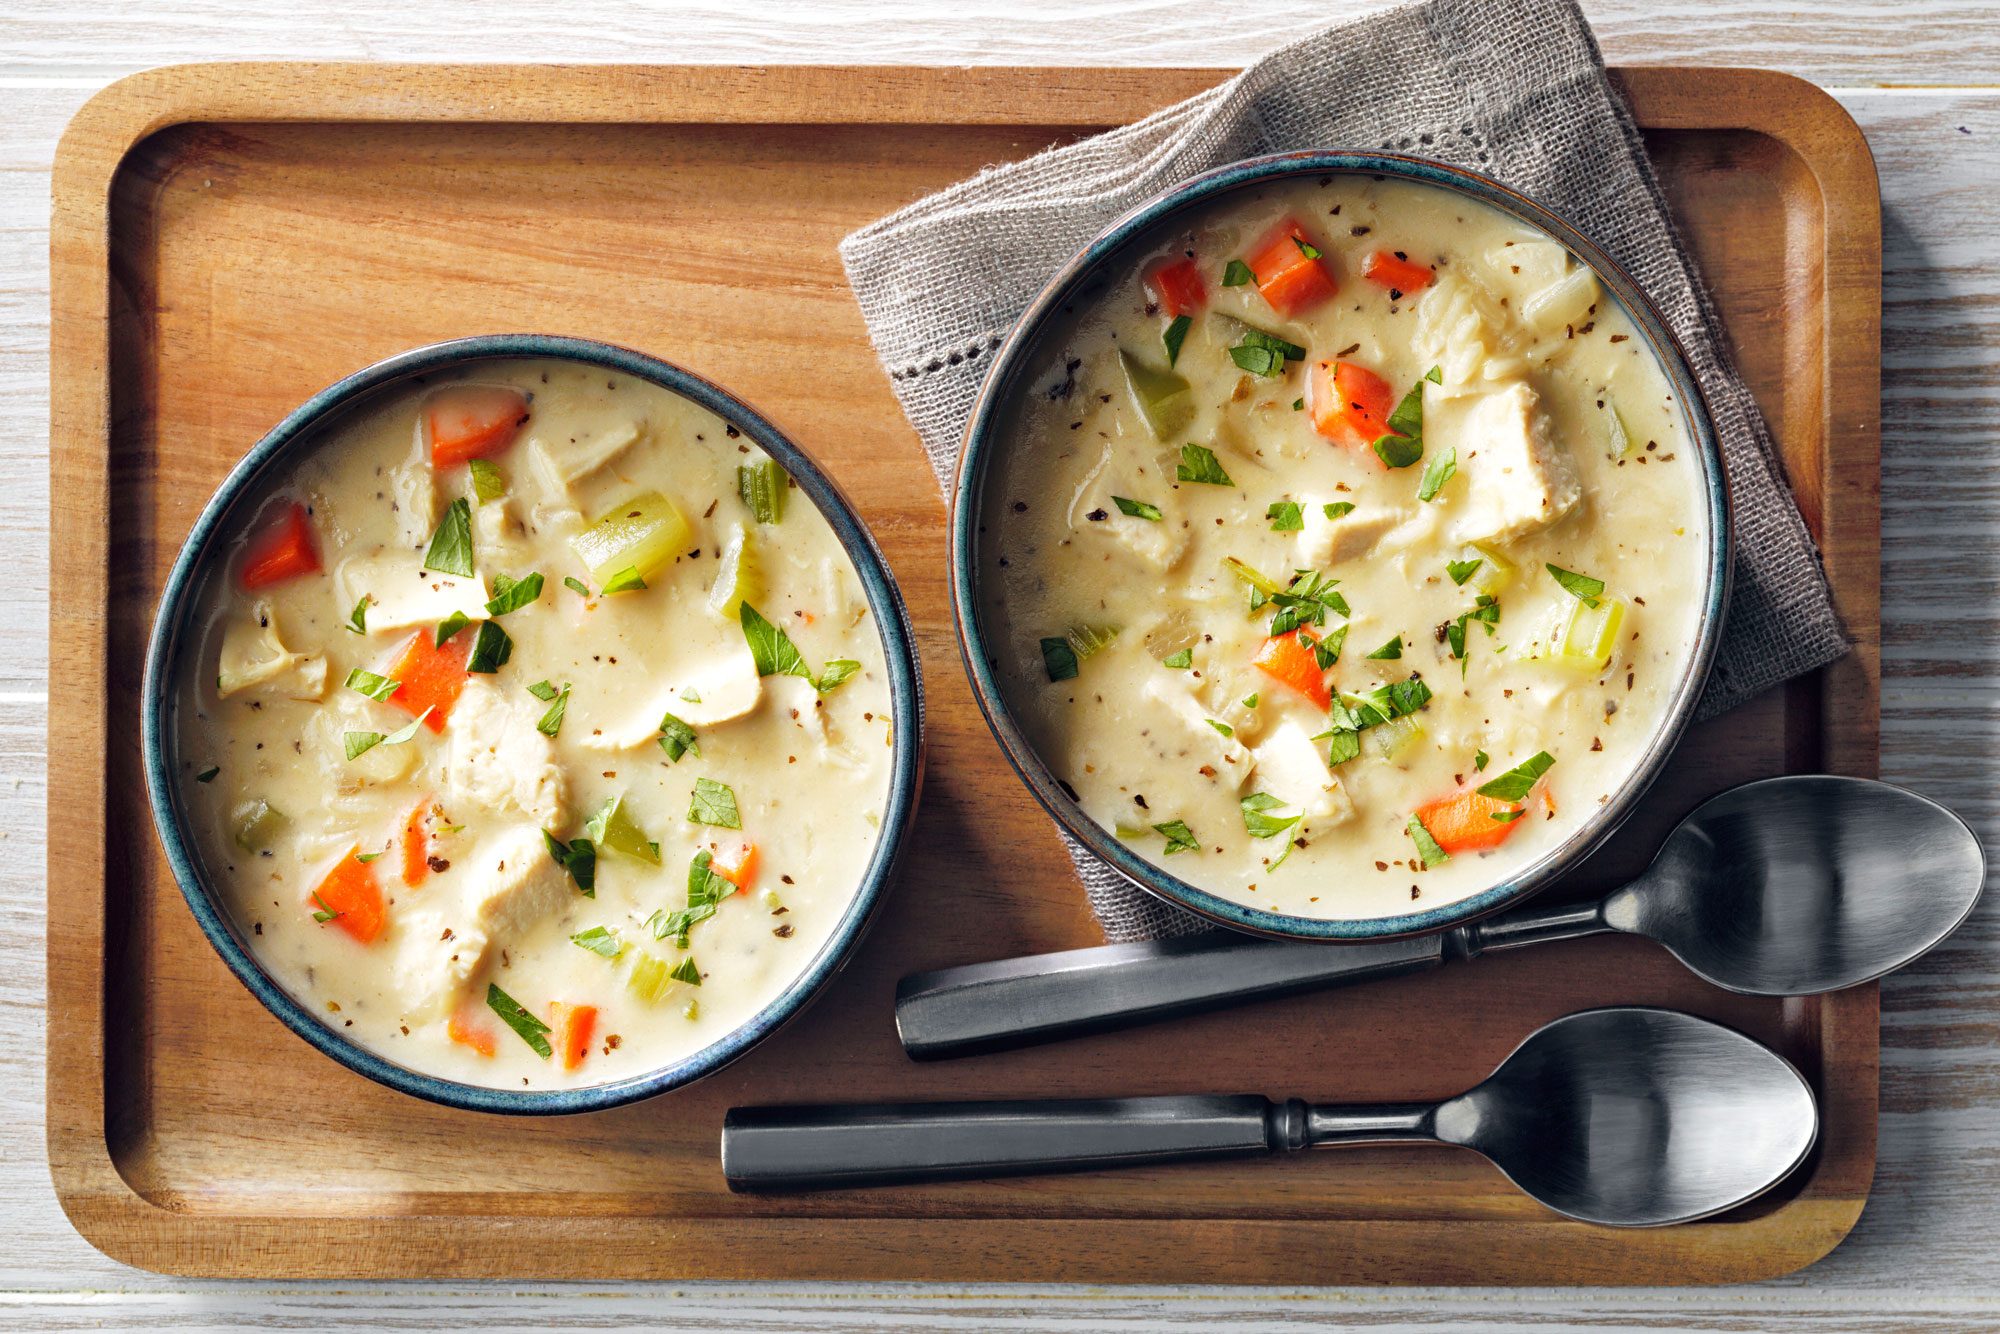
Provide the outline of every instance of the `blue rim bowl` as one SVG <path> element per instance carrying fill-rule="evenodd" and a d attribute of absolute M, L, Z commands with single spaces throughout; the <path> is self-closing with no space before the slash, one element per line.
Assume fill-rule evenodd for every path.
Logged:
<path fill-rule="evenodd" d="M 1525 196 L 1485 176 L 1432 160 L 1384 153 L 1314 150 L 1251 158 L 1204 173 L 1141 204 L 1112 223 L 1061 269 L 1028 307 L 994 357 L 968 422 L 951 505 L 951 595 L 960 648 L 978 705 L 1016 772 L 1063 829 L 1097 857 L 1150 894 L 1220 925 L 1258 935 L 1339 943 L 1363 943 L 1439 932 L 1501 910 L 1534 894 L 1581 861 L 1628 816 L 1661 770 L 1692 717 L 1719 644 L 1730 583 L 1731 547 L 1727 489 L 1713 422 L 1683 351 L 1651 300 L 1606 253 L 1566 221 Z M 1604 288 L 1629 314 L 1683 404 L 1704 487 L 1709 531 L 1701 611 L 1694 644 L 1661 726 L 1623 787 L 1566 841 L 1507 880 L 1464 899 L 1424 910 L 1365 919 L 1322 919 L 1259 909 L 1202 890 L 1144 859 L 1093 820 L 1061 788 L 1012 715 L 999 688 L 979 613 L 979 538 L 985 481 L 994 455 L 1007 447 L 1008 414 L 1034 373 L 1043 337 L 1068 303 L 1169 219 L 1233 193 L 1297 178 L 1329 175 L 1385 176 L 1443 188 L 1484 203 L 1546 232 L 1596 272 Z"/>
<path fill-rule="evenodd" d="M 322 390 L 283 419 L 232 470 L 199 516 L 168 576 L 148 644 L 142 700 L 142 742 L 150 808 L 173 874 L 198 925 L 238 979 L 290 1029 L 333 1060 L 384 1085 L 432 1102 L 466 1110 L 523 1115 L 558 1115 L 604 1110 L 664 1093 L 702 1078 L 741 1056 L 801 1011 L 851 956 L 885 892 L 913 819 L 922 775 L 924 701 L 912 630 L 898 586 L 872 537 L 849 501 L 813 460 L 763 417 L 716 385 L 681 368 L 635 351 L 592 340 L 544 334 L 500 334 L 459 339 L 418 348 L 376 363 Z M 303 1006 L 257 962 L 206 878 L 178 796 L 175 670 L 194 597 L 226 558 L 230 535 L 250 519 L 266 485 L 281 480 L 297 457 L 319 443 L 324 425 L 364 400 L 418 376 L 483 360 L 557 357 L 646 380 L 694 402 L 741 431 L 782 465 L 828 521 L 858 573 L 882 641 L 895 727 L 890 783 L 879 838 L 858 889 L 823 947 L 798 976 L 743 1025 L 680 1061 L 629 1079 L 582 1088 L 518 1091 L 473 1085 L 422 1073 L 359 1046 Z"/>

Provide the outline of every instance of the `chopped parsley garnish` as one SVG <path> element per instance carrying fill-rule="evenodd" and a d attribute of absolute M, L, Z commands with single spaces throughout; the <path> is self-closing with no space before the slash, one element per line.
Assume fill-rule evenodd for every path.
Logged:
<path fill-rule="evenodd" d="M 378 745 L 404 744 L 413 739 L 419 728 L 435 709 L 428 707 L 406 726 L 390 734 L 367 731 L 349 731 L 344 733 L 344 742 L 346 757 L 350 762 Z"/>
<path fill-rule="evenodd" d="M 1604 592 L 1606 586 L 1602 580 L 1563 569 L 1553 564 L 1545 564 L 1547 571 L 1567 592 L 1593 609 L 1598 606 L 1598 600 Z"/>
<path fill-rule="evenodd" d="M 1191 317 L 1184 314 L 1176 317 L 1170 322 L 1163 334 L 1163 342 L 1169 358 L 1170 367 L 1176 364 L 1186 337 L 1192 323 Z"/>
<path fill-rule="evenodd" d="M 540 597 L 544 584 L 543 576 L 538 572 L 532 572 L 517 581 L 504 574 L 495 575 L 493 585 L 494 595 L 485 605 L 489 616 L 498 617 L 531 604 Z"/>
<path fill-rule="evenodd" d="M 1516 808 L 1506 810 L 1489 812 L 1489 818 L 1496 822 L 1504 824 L 1520 819 L 1525 814 L 1524 810 Z"/>
<path fill-rule="evenodd" d="M 1240 368 L 1261 376 L 1274 377 L 1284 373 L 1286 361 L 1304 359 L 1306 349 L 1278 336 L 1250 326 L 1244 326 L 1241 341 L 1229 350 L 1232 361 Z"/>
<path fill-rule="evenodd" d="M 699 758 L 701 754 L 694 729 L 688 724 L 671 713 L 666 713 L 660 724 L 658 742 L 670 761 L 677 763 L 684 754 L 692 754 Z"/>
<path fill-rule="evenodd" d="M 813 683 L 817 692 L 821 694 L 827 694 L 859 672 L 861 665 L 858 661 L 846 659 L 829 659 Z"/>
<path fill-rule="evenodd" d="M 1153 504 L 1114 495 L 1112 498 L 1117 508 L 1125 515 L 1155 522 L 1161 521 L 1163 516 L 1159 508 Z"/>
<path fill-rule="evenodd" d="M 1373 449 L 1387 467 L 1394 468 L 1404 468 L 1413 464 L 1422 457 L 1423 447 L 1421 439 L 1385 434 L 1374 442 Z"/>
<path fill-rule="evenodd" d="M 1343 648 L 1349 629 L 1349 625 L 1343 624 L 1320 639 L 1311 643 L 1317 667 L 1323 671 L 1336 665 Z M 1305 635 L 1305 631 L 1301 630 L 1300 634 Z"/>
<path fill-rule="evenodd" d="M 1402 655 L 1402 641 L 1399 634 L 1377 649 L 1367 654 L 1366 657 L 1371 660 L 1399 660 Z"/>
<path fill-rule="evenodd" d="M 622 953 L 623 947 L 614 930 L 599 926 L 570 936 L 571 943 L 607 959 L 617 959 Z"/>
<path fill-rule="evenodd" d="M 506 485 L 496 465 L 486 459 L 473 459 L 468 465 L 475 496 L 483 506 L 506 495 Z"/>
<path fill-rule="evenodd" d="M 196 781 L 205 784 L 211 782 L 218 776 L 220 771 L 219 766 L 212 765 L 197 773 L 195 777 Z"/>
<path fill-rule="evenodd" d="M 1292 411 L 1302 411 L 1305 406 L 1303 397 L 1295 399 L 1292 405 Z"/>
<path fill-rule="evenodd" d="M 1245 262 L 1240 259 L 1231 259 L 1226 265 L 1220 284 L 1225 287 L 1241 286 L 1252 282 L 1254 276 L 1253 272 Z"/>
<path fill-rule="evenodd" d="M 1053 683 L 1076 678 L 1079 672 L 1079 659 L 1065 637 L 1040 639 L 1040 647 L 1048 680 Z"/>
<path fill-rule="evenodd" d="M 1294 235 L 1291 238 L 1303 257 L 1309 260 L 1316 260 L 1322 258 L 1322 252 L 1302 237 Z"/>
<path fill-rule="evenodd" d="M 559 693 L 558 689 L 545 679 L 526 686 L 527 691 L 536 698 L 544 702 L 553 701 Z"/>
<path fill-rule="evenodd" d="M 784 470 L 773 460 L 766 459 L 753 463 L 739 466 L 737 473 L 739 497 L 759 523 L 776 524 L 781 520 L 789 482 Z"/>
<path fill-rule="evenodd" d="M 687 818 L 697 823 L 722 828 L 741 829 L 741 821 L 735 794 L 729 786 L 705 777 L 698 777 L 695 782 Z"/>
<path fill-rule="evenodd" d="M 1216 719 L 1207 719 L 1208 725 L 1225 738 L 1232 738 L 1234 730 L 1231 726 Z"/>
<path fill-rule="evenodd" d="M 1297 825 L 1302 818 L 1302 814 L 1295 814 L 1288 817 L 1273 816 L 1270 812 L 1288 805 L 1283 801 L 1267 793 L 1255 792 L 1239 801 L 1245 828 L 1250 837 L 1262 839 L 1279 835 Z"/>
<path fill-rule="evenodd" d="M 458 577 L 471 578 L 474 574 L 473 552 L 469 502 L 461 497 L 453 501 L 434 532 L 423 563 L 424 569 Z"/>
<path fill-rule="evenodd" d="M 642 591 L 648 587 L 635 566 L 628 566 L 612 574 L 606 581 L 602 590 L 603 594 L 610 595 L 633 591 Z"/>
<path fill-rule="evenodd" d="M 579 837 L 565 843 L 544 829 L 543 834 L 546 847 L 552 859 L 566 871 L 584 896 L 594 898 L 594 881 L 596 862 L 596 847 L 588 837 Z"/>
<path fill-rule="evenodd" d="M 1454 585 L 1461 586 L 1484 564 L 1483 558 L 1473 558 L 1468 560 L 1460 560 L 1448 562 L 1446 567 L 1447 573 Z"/>
<path fill-rule="evenodd" d="M 1272 502 L 1267 508 L 1265 517 L 1271 521 L 1271 530 L 1277 532 L 1302 531 L 1304 524 L 1302 507 L 1297 503 L 1290 501 Z"/>
<path fill-rule="evenodd" d="M 379 702 L 386 701 L 400 686 L 402 682 L 358 668 L 351 670 L 344 683 L 346 687 L 354 690 L 372 700 Z"/>
<path fill-rule="evenodd" d="M 718 904 L 737 891 L 734 884 L 711 869 L 712 854 L 705 850 L 695 854 L 689 869 L 686 907 L 671 913 L 656 912 L 646 922 L 656 939 L 675 938 L 678 948 L 688 948 L 690 927 L 716 914 Z"/>
<path fill-rule="evenodd" d="M 1463 660 L 1466 655 L 1466 627 L 1469 622 L 1481 622 L 1489 636 L 1493 635 L 1500 618 L 1500 609 L 1496 598 L 1488 594 L 1478 594 L 1474 608 L 1462 614 L 1446 626 L 1446 638 L 1452 657 Z"/>
<path fill-rule="evenodd" d="M 384 853 L 380 851 L 356 855 L 356 862 L 363 864 L 368 864 L 380 858 Z"/>
<path fill-rule="evenodd" d="M 572 689 L 566 684 L 555 697 L 553 701 L 536 725 L 539 732 L 550 737 L 558 736 L 565 717 L 567 703 Z"/>
<path fill-rule="evenodd" d="M 489 1007 L 528 1045 L 540 1056 L 546 1059 L 553 1053 L 546 1035 L 551 1031 L 549 1026 L 535 1017 L 495 984 L 489 983 L 486 1000 Z"/>
<path fill-rule="evenodd" d="M 698 986 L 702 983 L 701 973 L 693 957 L 689 955 L 682 958 L 669 974 L 672 979 Z"/>
<path fill-rule="evenodd" d="M 1441 453 L 1433 457 L 1427 466 L 1421 480 L 1418 495 L 1419 501 L 1428 502 L 1434 500 L 1456 472 L 1456 447 L 1449 447 Z"/>
<path fill-rule="evenodd" d="M 1418 711 L 1429 703 L 1433 693 L 1419 676 L 1413 675 L 1404 681 L 1380 684 L 1365 695 L 1339 695 L 1329 704 L 1329 730 L 1313 739 L 1330 741 L 1328 765 L 1335 766 L 1357 757 L 1360 752 L 1360 732 Z"/>
<path fill-rule="evenodd" d="M 1269 637 L 1277 637 L 1305 625 L 1323 626 L 1329 611 L 1344 617 L 1352 613 L 1343 595 L 1336 590 L 1339 581 L 1310 570 L 1298 570 L 1288 586 L 1269 595 L 1268 604 L 1278 608 L 1268 630 Z"/>
<path fill-rule="evenodd" d="M 366 634 L 366 611 L 375 602 L 371 595 L 363 595 L 356 604 L 351 612 L 346 628 L 357 634 Z"/>
<path fill-rule="evenodd" d="M 1153 829 L 1164 836 L 1167 841 L 1162 854 L 1167 855 L 1189 850 L 1199 851 L 1199 843 L 1185 821 L 1177 819 L 1172 821 L 1153 825 Z"/>
<path fill-rule="evenodd" d="M 684 688 L 678 693 L 678 697 L 688 703 L 698 704 L 702 702 L 702 697 L 697 689 L 691 686 Z"/>
<path fill-rule="evenodd" d="M 573 576 L 566 576 L 563 581 L 564 585 L 581 596 L 587 598 L 591 596 L 588 586 Z"/>
<path fill-rule="evenodd" d="M 1257 708 L 1260 696 L 1258 692 L 1254 692 L 1242 699 L 1241 703 L 1244 708 L 1253 710 Z"/>
<path fill-rule="evenodd" d="M 1425 383 L 1442 383 L 1440 367 L 1434 366 L 1407 392 L 1387 421 L 1388 433 L 1378 438 L 1373 445 L 1374 450 L 1386 465 L 1392 468 L 1408 467 L 1423 456 L 1423 388 Z"/>
<path fill-rule="evenodd" d="M 314 891 L 311 896 L 312 901 L 320 906 L 311 914 L 316 923 L 325 924 L 345 915 L 343 911 L 336 911 L 324 900 L 318 891 Z"/>
<path fill-rule="evenodd" d="M 1519 802 L 1526 797 L 1543 774 L 1547 772 L 1555 762 L 1554 757 L 1544 750 L 1477 788 L 1478 794 L 1502 801 Z"/>
<path fill-rule="evenodd" d="M 1224 486 L 1234 486 L 1233 482 L 1213 452 L 1206 447 L 1190 443 L 1181 445 L 1181 455 L 1176 474 L 1179 481 Z"/>
<path fill-rule="evenodd" d="M 1185 647 L 1162 660 L 1162 665 L 1172 669 L 1188 669 L 1192 667 L 1192 649 Z"/>
<path fill-rule="evenodd" d="M 1326 503 L 1323 507 L 1324 516 L 1328 521 L 1336 520 L 1354 511 L 1356 507 L 1353 502 L 1340 501 Z"/>
<path fill-rule="evenodd" d="M 1482 749 L 1475 751 L 1474 766 L 1476 771 L 1483 771 L 1490 761 L 1490 756 Z"/>
<path fill-rule="evenodd" d="M 1406 831 L 1415 843 L 1423 865 L 1427 870 L 1449 860 L 1449 855 L 1438 843 L 1418 816 L 1412 815 L 1406 827 Z"/>
<path fill-rule="evenodd" d="M 742 601 L 739 610 L 739 622 L 761 677 L 779 674 L 796 676 L 811 681 L 813 676 L 804 658 L 785 632 L 762 616 L 748 601 Z"/>
<path fill-rule="evenodd" d="M 493 621 L 484 621 L 480 625 L 466 668 L 469 673 L 491 674 L 497 672 L 511 657 L 513 642 L 506 632 Z"/>
<path fill-rule="evenodd" d="M 441 648 L 443 644 L 471 623 L 471 618 L 460 611 L 453 611 L 437 625 L 434 635 L 434 647 Z"/>

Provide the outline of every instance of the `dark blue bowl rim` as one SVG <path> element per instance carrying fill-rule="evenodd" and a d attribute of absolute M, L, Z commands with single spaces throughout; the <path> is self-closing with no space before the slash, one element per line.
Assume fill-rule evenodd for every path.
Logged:
<path fill-rule="evenodd" d="M 561 335 L 516 333 L 475 336 L 423 346 L 375 363 L 316 393 L 262 438 L 229 473 L 194 524 L 165 582 L 146 653 L 141 726 L 149 804 L 170 867 L 196 922 L 236 977 L 290 1029 L 333 1060 L 390 1088 L 449 1107 L 490 1113 L 560 1115 L 604 1110 L 664 1093 L 704 1077 L 739 1057 L 800 1012 L 851 956 L 885 894 L 913 818 L 922 772 L 924 699 L 912 628 L 894 576 L 853 506 L 812 459 L 765 418 L 714 384 L 670 363 L 614 344 Z M 410 378 L 476 362 L 520 358 L 554 358 L 590 364 L 653 383 L 699 404 L 742 432 L 781 464 L 824 516 L 856 568 L 881 637 L 895 730 L 890 782 L 878 840 L 857 890 L 829 937 L 808 966 L 745 1024 L 677 1062 L 629 1079 L 581 1088 L 515 1091 L 468 1084 L 417 1072 L 349 1041 L 298 1002 L 256 961 L 206 883 L 182 817 L 172 765 L 171 688 L 186 607 L 209 563 L 224 552 L 234 510 L 318 437 L 318 427 L 374 393 Z"/>
<path fill-rule="evenodd" d="M 1654 304 L 1618 263 L 1564 219 L 1517 191 L 1481 174 L 1424 158 L 1374 152 L 1327 149 L 1267 155 L 1223 165 L 1157 195 L 1118 218 L 1057 272 L 1017 321 L 991 363 L 968 422 L 951 499 L 951 597 L 959 647 L 978 705 L 1013 768 L 1060 826 L 1094 855 L 1152 895 L 1223 926 L 1258 935 L 1339 943 L 1362 943 L 1439 932 L 1496 912 L 1531 896 L 1572 868 L 1614 832 L 1657 777 L 1692 718 L 1720 641 L 1732 574 L 1729 500 L 1717 439 L 1704 394 L 1688 367 L 1686 355 Z M 979 623 L 977 542 L 984 483 L 990 460 L 1004 445 L 1005 418 L 1043 332 L 1067 300 L 1109 260 L 1171 216 L 1228 193 L 1299 176 L 1370 173 L 1439 186 L 1483 202 L 1543 230 L 1594 269 L 1646 340 L 1682 403 L 1706 491 L 1709 536 L 1703 604 L 1692 651 L 1660 727 L 1624 786 L 1567 840 L 1510 878 L 1467 898 L 1423 910 L 1365 919 L 1322 919 L 1263 910 L 1202 890 L 1146 860 L 1096 823 L 1064 792 L 1005 706 Z"/>

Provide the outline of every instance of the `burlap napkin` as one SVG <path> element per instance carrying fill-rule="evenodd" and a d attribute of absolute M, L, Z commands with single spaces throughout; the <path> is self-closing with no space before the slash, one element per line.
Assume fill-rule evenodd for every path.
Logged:
<path fill-rule="evenodd" d="M 1476 169 L 1536 198 L 1603 246 L 1657 302 L 1685 347 L 1714 414 L 1731 486 L 1737 553 L 1731 613 L 1700 715 L 1710 716 L 1842 655 L 1848 648 L 1813 544 L 1774 460 L 1768 427 L 1726 354 L 1717 316 L 1674 227 L 1629 111 L 1610 83 L 1593 36 L 1572 0 L 1427 0 L 1331 27 L 1274 53 L 1212 90 L 1127 127 L 983 172 L 848 236 L 840 252 L 878 352 L 947 492 L 972 401 L 999 342 L 1048 277 L 1107 224 L 1138 203 L 1206 169 L 1258 154 L 1313 147 L 1404 151 Z M 1108 938 L 1120 942 L 1199 929 L 1198 919 L 1153 899 L 1072 844 L 1071 850 Z"/>

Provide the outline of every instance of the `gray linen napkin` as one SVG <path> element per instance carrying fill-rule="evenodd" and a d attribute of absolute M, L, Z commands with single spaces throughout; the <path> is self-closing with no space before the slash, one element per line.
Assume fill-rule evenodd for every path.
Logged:
<path fill-rule="evenodd" d="M 1135 124 L 986 171 L 849 235 L 840 251 L 876 348 L 947 494 L 969 411 L 994 349 L 1049 276 L 1117 215 L 1191 176 L 1242 157 L 1312 147 L 1396 150 L 1435 158 L 1494 176 L 1565 216 L 1607 250 L 1655 300 L 1686 348 L 1713 412 L 1731 485 L 1737 553 L 1731 611 L 1700 716 L 1717 714 L 1778 683 L 1834 661 L 1848 649 L 1814 546 L 1774 459 L 1768 426 L 1727 356 L 1717 315 L 1676 232 L 1632 117 L 1606 75 L 1595 40 L 1573 0 L 1428 0 L 1334 26 L 1267 56 L 1228 82 Z M 1204 924 L 1134 887 L 1072 842 L 1070 848 L 1107 938 L 1120 941 L 1183 933 Z"/>

